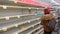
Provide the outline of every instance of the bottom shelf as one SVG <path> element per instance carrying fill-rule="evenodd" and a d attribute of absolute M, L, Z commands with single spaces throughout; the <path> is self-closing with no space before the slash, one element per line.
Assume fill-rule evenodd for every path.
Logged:
<path fill-rule="evenodd" d="M 33 34 L 40 34 L 45 31 L 44 30 L 43 28 L 41 29 L 40 29 L 35 33 Z"/>
<path fill-rule="evenodd" d="M 44 34 L 44 31 L 40 32 L 42 33 L 38 33 L 40 34 Z"/>
<path fill-rule="evenodd" d="M 41 24 L 38 28 L 34 29 L 30 32 L 28 33 L 33 34 L 34 33 L 43 27 Z"/>
<path fill-rule="evenodd" d="M 23 28 L 19 27 L 13 28 L 7 31 L 3 32 L 0 33 L 1 34 L 17 34 L 29 29 L 30 28 L 37 25 L 38 24 L 40 24 L 40 22 L 36 23 L 38 22 L 31 22 L 33 23 L 29 23 L 22 25 L 25 27 Z"/>
<path fill-rule="evenodd" d="M 31 31 L 40 27 L 41 26 L 37 24 L 36 26 L 29 29 L 18 34 L 30 34 Z"/>

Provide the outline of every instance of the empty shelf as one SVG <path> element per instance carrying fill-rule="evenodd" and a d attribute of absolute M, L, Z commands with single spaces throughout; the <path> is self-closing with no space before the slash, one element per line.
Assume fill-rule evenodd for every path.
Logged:
<path fill-rule="evenodd" d="M 12 6 L 16 5 L 15 6 L 19 5 L 15 3 L 14 0 L 0 0 L 0 4 L 3 5 L 14 5 Z M 17 0 L 15 0 L 15 1 L 16 1 Z"/>
<path fill-rule="evenodd" d="M 43 32 L 39 33 L 40 34 L 44 34 L 44 30 Z"/>
<path fill-rule="evenodd" d="M 27 24 L 24 28 L 18 27 L 20 28 L 13 28 L 7 31 L 0 33 L 1 34 L 17 34 L 26 30 L 32 27 L 38 25 L 36 24 L 40 24 L 41 23 L 36 23 L 34 24 L 30 24 L 28 27 Z"/>
<path fill-rule="evenodd" d="M 34 34 L 38 34 L 43 32 L 44 31 L 43 27 L 42 29 L 40 29 Z"/>
<path fill-rule="evenodd" d="M 19 19 L 17 22 L 17 20 L 12 22 L 0 24 L 0 30 L 9 29 L 7 28 L 17 27 L 19 25 L 27 23 L 31 21 L 33 21 L 37 20 L 37 18 L 35 19 L 25 21 L 21 21 L 21 23 Z"/>
<path fill-rule="evenodd" d="M 39 18 L 36 14 L 35 16 L 31 15 L 33 16 L 27 16 L 21 17 L 24 19 L 32 19 Z"/>
<path fill-rule="evenodd" d="M 43 27 L 44 26 L 40 25 L 41 26 L 35 29 L 28 33 L 31 34 L 37 30 Z"/>
<path fill-rule="evenodd" d="M 44 34 L 44 31 L 41 31 L 39 34 L 42 33 L 40 34 Z"/>
<path fill-rule="evenodd" d="M 19 18 L 19 19 L 15 17 L 16 18 L 11 18 L 10 20 L 6 20 L 2 19 L 0 20 L 0 24 L 12 22 L 11 23 L 14 21 L 15 22 L 19 22 L 23 21 L 22 18 Z"/>
<path fill-rule="evenodd" d="M 37 25 L 27 30 L 20 33 L 18 34 L 30 34 L 28 33 L 35 29 L 41 26 L 39 25 Z"/>
<path fill-rule="evenodd" d="M 0 19 L 0 25 L 2 23 L 12 22 L 12 21 L 19 20 L 18 22 L 20 22 L 20 21 L 26 21 L 27 20 L 35 19 L 39 17 L 34 16 L 34 17 L 31 16 L 24 16 L 24 17 L 21 17 L 18 19 L 17 17 L 11 18 L 9 20 Z M 35 18 L 34 17 L 35 17 Z"/>
<path fill-rule="evenodd" d="M 3 7 L 4 6 L 8 8 L 23 8 L 23 9 L 29 9 L 29 8 L 32 8 L 32 9 L 37 9 L 37 8 L 34 7 L 26 7 L 26 6 L 24 6 L 22 7 L 22 6 L 0 5 L 0 7 Z M 40 9 L 38 8 L 38 9 Z"/>
<path fill-rule="evenodd" d="M 26 14 L 24 15 L 20 15 L 10 16 L 6 16 L 4 17 L 0 16 L 0 19 L 7 19 L 15 17 L 20 18 L 18 17 L 25 16 L 29 16 L 34 14 Z"/>

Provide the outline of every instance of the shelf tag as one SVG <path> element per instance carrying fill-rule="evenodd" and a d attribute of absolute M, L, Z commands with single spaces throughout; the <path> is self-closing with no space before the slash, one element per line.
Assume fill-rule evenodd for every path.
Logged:
<path fill-rule="evenodd" d="M 17 1 L 14 1 L 14 3 L 17 3 Z"/>
<path fill-rule="evenodd" d="M 8 19 L 9 21 L 9 17 L 5 17 L 7 21 Z"/>
<path fill-rule="evenodd" d="M 29 24 L 31 21 L 28 21 Z"/>
<path fill-rule="evenodd" d="M 19 14 L 17 17 L 20 18 Z"/>
<path fill-rule="evenodd" d="M 17 23 L 15 26 L 16 27 L 18 27 Z"/>
<path fill-rule="evenodd" d="M 7 6 L 3 6 L 3 9 L 7 9 Z"/>
<path fill-rule="evenodd" d="M 7 28 L 2 28 L 3 31 L 7 31 Z"/>
<path fill-rule="evenodd" d="M 31 9 L 30 7 L 29 9 Z"/>

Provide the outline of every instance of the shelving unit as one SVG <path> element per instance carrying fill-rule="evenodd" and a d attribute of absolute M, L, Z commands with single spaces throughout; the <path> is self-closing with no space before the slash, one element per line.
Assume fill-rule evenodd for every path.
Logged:
<path fill-rule="evenodd" d="M 0 34 L 31 34 L 35 32 L 36 34 L 38 34 L 43 32 L 44 33 L 42 29 L 43 29 L 43 26 L 40 23 L 42 23 L 40 22 L 41 19 L 40 18 L 41 15 L 44 13 L 42 12 L 43 10 L 42 10 L 43 8 L 41 8 L 41 6 L 37 6 L 37 5 L 30 5 L 30 4 L 26 4 L 26 3 L 19 3 L 18 1 L 17 3 L 14 3 L 14 1 L 10 1 L 10 0 L 0 0 Z M 42 14 L 35 14 L 35 12 L 41 12 Z M 37 30 L 37 32 L 35 32 Z M 42 30 L 42 32 L 40 30 Z M 41 29 L 42 28 L 42 29 Z"/>
<path fill-rule="evenodd" d="M 36 33 L 35 31 L 34 34 L 41 34 L 41 32 L 44 32 L 44 29 L 43 28 L 39 29 Z"/>
<path fill-rule="evenodd" d="M 20 33 L 21 34 L 25 34 L 23 33 L 30 34 L 31 34 L 33 30 L 40 28 L 41 24 L 40 26 L 39 24 L 25 31 Z"/>
<path fill-rule="evenodd" d="M 36 31 L 40 29 L 41 31 L 42 25 L 39 26 L 41 27 L 39 27 L 35 29 L 34 29 L 30 32 L 28 33 L 32 34 L 36 33 Z"/>

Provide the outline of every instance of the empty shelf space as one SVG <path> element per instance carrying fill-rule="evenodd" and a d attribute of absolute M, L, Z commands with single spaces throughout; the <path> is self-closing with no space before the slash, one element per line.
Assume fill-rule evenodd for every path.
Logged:
<path fill-rule="evenodd" d="M 17 9 L 9 9 L 3 10 L 5 9 L 0 9 L 0 17 L 10 16 L 21 15 L 22 15 L 22 11 Z"/>
<path fill-rule="evenodd" d="M 12 34 L 17 34 L 26 30 L 32 27 L 38 25 L 36 24 L 41 24 L 39 23 L 36 23 L 32 24 L 28 25 L 28 24 L 24 26 L 24 25 L 21 26 L 17 28 L 13 28 L 7 31 L 3 32 L 0 33 L 1 34 L 9 34 L 7 33 Z"/>
<path fill-rule="evenodd" d="M 20 21 L 19 19 L 17 22 L 17 20 L 10 22 L 5 23 L 1 24 L 0 25 L 0 30 L 2 30 L 14 27 L 18 27 L 18 25 L 24 24 L 29 22 L 30 24 L 30 21 L 36 21 L 32 19 L 32 20 Z"/>
<path fill-rule="evenodd" d="M 44 34 L 44 31 L 40 32 L 42 33 L 38 33 L 40 34 Z"/>
<path fill-rule="evenodd" d="M 12 27 L 18 27 L 18 25 L 24 24 L 27 23 L 33 20 L 22 21 L 20 22 L 20 20 L 17 21 L 17 20 L 8 23 L 8 22 L 7 23 L 0 24 L 0 30 L 4 30 L 4 29 L 12 28 Z M 34 20 L 33 21 L 34 21 Z"/>
<path fill-rule="evenodd" d="M 15 0 L 0 0 L 0 4 L 3 5 L 11 5 L 15 6 L 19 4 L 17 4 L 13 1 Z"/>
<path fill-rule="evenodd" d="M 32 30 L 35 28 L 31 28 L 27 30 L 20 33 L 18 34 L 27 34 Z"/>
<path fill-rule="evenodd" d="M 28 23 L 20 25 L 17 27 L 25 26 L 22 28 L 25 28 L 29 26 L 32 27 L 34 27 L 36 25 L 41 23 L 38 21 L 33 21 L 30 23 Z M 33 26 L 31 25 L 35 25 Z"/>
<path fill-rule="evenodd" d="M 19 18 L 12 18 L 9 20 L 3 20 L 5 19 L 0 20 L 0 25 L 3 24 L 9 24 L 11 21 L 11 23 L 15 23 L 26 22 L 30 22 L 35 20 L 39 20 L 40 18 L 33 19 L 25 18 L 27 19 L 21 18 L 17 19 Z"/>
<path fill-rule="evenodd" d="M 2 19 L 0 20 L 0 24 L 12 22 L 15 21 L 13 22 L 18 22 L 16 21 L 21 22 L 22 20 L 22 18 L 19 18 L 19 19 L 15 17 L 13 18 L 9 19 L 11 20 L 6 20 Z"/>
<path fill-rule="evenodd" d="M 30 16 L 35 14 L 26 14 L 24 15 L 20 15 L 8 16 L 0 16 L 0 19 L 7 19 L 5 20 L 16 17 L 19 18 L 25 16 Z"/>
<path fill-rule="evenodd" d="M 8 31 L 2 32 L 0 32 L 0 34 L 15 34 L 20 31 L 20 28 L 14 28 Z"/>
<path fill-rule="evenodd" d="M 23 17 L 22 16 L 23 20 L 35 19 L 39 17 L 32 16 L 28 17 L 30 16 L 26 17 Z"/>
<path fill-rule="evenodd" d="M 42 28 L 40 29 L 36 32 L 34 32 L 34 34 L 38 34 L 43 32 L 45 30 Z"/>
<path fill-rule="evenodd" d="M 44 34 L 44 30 L 39 33 L 39 34 L 42 33 L 40 34 Z"/>
<path fill-rule="evenodd" d="M 39 18 L 33 15 L 33 18 L 31 14 L 31 16 L 26 16 L 18 18 L 17 17 L 11 18 L 9 20 L 8 16 L 6 19 L 8 20 L 2 19 L 0 19 L 0 24 L 3 23 L 11 22 L 16 20 L 26 21 L 27 20 L 34 19 Z M 35 17 L 36 18 L 34 18 L 34 17 Z M 21 19 L 22 19 L 23 20 L 21 20 Z"/>
<path fill-rule="evenodd" d="M 28 33 L 35 29 L 41 26 L 39 25 L 37 25 L 27 30 L 20 33 L 18 34 L 30 34 Z"/>
<path fill-rule="evenodd" d="M 31 34 L 43 27 L 41 24 L 40 27 L 37 28 L 32 30 L 32 31 L 28 33 Z"/>

